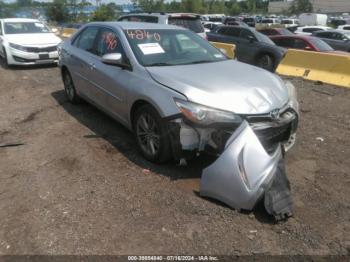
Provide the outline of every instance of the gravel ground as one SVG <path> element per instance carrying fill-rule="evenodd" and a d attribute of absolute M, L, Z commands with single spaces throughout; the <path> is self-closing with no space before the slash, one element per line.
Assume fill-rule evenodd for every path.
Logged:
<path fill-rule="evenodd" d="M 348 255 L 350 250 L 350 145 L 350 90 L 326 85 L 320 85 L 296 79 L 291 79 L 298 88 L 301 105 L 301 120 L 297 144 L 285 158 L 295 204 L 294 217 L 283 223 L 275 224 L 260 206 L 250 213 L 239 213 L 217 202 L 198 197 L 198 192 L 201 169 L 207 165 L 209 160 L 203 156 L 189 163 L 188 167 L 179 167 L 172 163 L 161 166 L 153 165 L 142 159 L 135 149 L 135 142 L 132 135 L 127 130 L 104 114 L 88 104 L 74 106 L 66 101 L 58 67 L 0 69 L 0 144 L 23 144 L 12 147 L 0 147 L 0 254 L 93 254 L 97 255 L 146 254 L 228 254 L 235 255 L 258 254 L 297 254 L 320 255 L 339 254 Z"/>

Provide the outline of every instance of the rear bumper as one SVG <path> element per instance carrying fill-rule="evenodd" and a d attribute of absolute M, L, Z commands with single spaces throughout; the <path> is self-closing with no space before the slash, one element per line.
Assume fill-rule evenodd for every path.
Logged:
<path fill-rule="evenodd" d="M 58 61 L 58 53 L 57 51 L 41 53 L 37 53 L 25 52 L 12 48 L 8 48 L 7 57 L 8 55 L 8 64 L 13 65 L 31 65 L 44 64 L 57 63 Z"/>

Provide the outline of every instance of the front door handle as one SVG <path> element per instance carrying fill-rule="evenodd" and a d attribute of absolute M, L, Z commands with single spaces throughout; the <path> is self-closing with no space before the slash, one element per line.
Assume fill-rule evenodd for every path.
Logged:
<path fill-rule="evenodd" d="M 91 70 L 95 70 L 96 68 L 95 64 L 93 63 L 89 63 L 89 66 Z"/>

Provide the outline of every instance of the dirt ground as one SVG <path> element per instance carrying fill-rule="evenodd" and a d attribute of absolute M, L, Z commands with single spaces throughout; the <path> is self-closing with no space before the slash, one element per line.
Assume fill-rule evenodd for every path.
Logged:
<path fill-rule="evenodd" d="M 293 79 L 292 80 L 297 87 L 301 104 L 301 120 L 297 144 L 286 157 L 286 164 L 294 198 L 294 217 L 283 223 L 275 224 L 260 206 L 250 213 L 240 213 L 222 204 L 198 197 L 199 180 L 202 168 L 208 165 L 208 159 L 201 157 L 189 163 L 188 167 L 179 167 L 172 163 L 160 166 L 150 164 L 137 153 L 133 137 L 126 129 L 87 103 L 75 106 L 67 102 L 57 66 L 26 69 L 22 68 L 4 69 L 0 67 L 0 254 L 107 254 L 111 255 L 132 254 L 229 254 L 234 255 L 257 254 L 306 254 L 311 255 L 350 254 L 350 90 Z M 1 147 L 7 144 L 23 144 L 11 147 Z"/>

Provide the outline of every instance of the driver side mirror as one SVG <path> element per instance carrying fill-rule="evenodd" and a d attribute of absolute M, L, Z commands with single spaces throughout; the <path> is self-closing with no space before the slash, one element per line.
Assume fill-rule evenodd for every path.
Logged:
<path fill-rule="evenodd" d="M 102 62 L 105 64 L 110 65 L 114 65 L 120 67 L 124 69 L 128 69 L 131 70 L 131 66 L 129 63 L 125 62 L 125 58 L 124 60 L 123 57 L 121 53 L 109 53 L 111 54 L 106 54 L 102 56 Z"/>
<path fill-rule="evenodd" d="M 252 43 L 256 41 L 256 39 L 252 36 L 248 36 L 248 39 L 250 43 Z"/>

